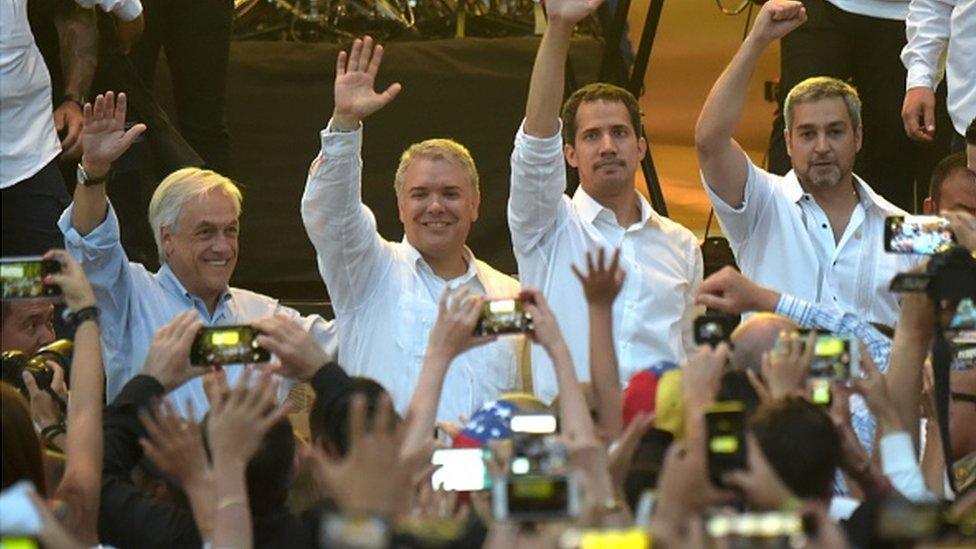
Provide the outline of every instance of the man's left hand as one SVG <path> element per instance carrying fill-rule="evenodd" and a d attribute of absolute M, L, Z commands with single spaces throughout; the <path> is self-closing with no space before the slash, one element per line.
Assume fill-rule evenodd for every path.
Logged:
<path fill-rule="evenodd" d="M 54 110 L 53 116 L 56 129 L 60 135 L 63 131 L 63 137 L 61 141 L 62 157 L 69 160 L 78 160 L 81 156 L 82 150 L 80 137 L 84 124 L 84 119 L 81 106 L 73 100 L 66 100 Z"/>

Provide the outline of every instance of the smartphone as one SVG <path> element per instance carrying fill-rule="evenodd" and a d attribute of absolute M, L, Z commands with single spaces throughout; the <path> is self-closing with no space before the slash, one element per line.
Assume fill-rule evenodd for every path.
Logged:
<path fill-rule="evenodd" d="M 818 333 L 815 344 L 814 354 L 808 375 L 808 379 L 820 379 L 846 382 L 852 377 L 861 377 L 859 357 L 859 349 L 856 338 L 852 335 L 841 335 L 829 333 Z M 801 341 L 805 343 L 809 336 L 809 330 L 799 330 L 799 336 Z"/>
<path fill-rule="evenodd" d="M 559 539 L 558 549 L 649 549 L 651 545 L 650 537 L 646 529 L 635 527 L 629 528 L 591 528 L 587 529 L 571 528 L 563 532 Z"/>
<path fill-rule="evenodd" d="M 551 414 L 519 414 L 512 416 L 510 423 L 510 428 L 513 433 L 538 434 L 552 434 L 557 432 L 557 418 Z"/>
<path fill-rule="evenodd" d="M 919 215 L 909 215 L 907 216 L 890 216 L 885 218 L 885 251 L 892 253 L 933 255 L 953 245 L 953 235 L 949 227 L 949 220 L 941 216 Z"/>
<path fill-rule="evenodd" d="M 728 343 L 733 332 L 739 322 L 739 317 L 722 314 L 707 314 L 695 318 L 693 329 L 695 343 L 699 345 L 707 344 L 715 348 L 719 343 L 724 342 Z"/>
<path fill-rule="evenodd" d="M 519 522 L 531 522 L 562 519 L 574 517 L 579 514 L 580 498 L 578 484 L 571 476 L 526 475 L 503 478 L 493 483 L 492 493 L 493 512 L 495 519 Z"/>
<path fill-rule="evenodd" d="M 924 273 L 911 273 L 903 272 L 895 275 L 892 280 L 889 286 L 889 291 L 896 293 L 917 293 L 926 292 L 933 278 L 932 274 Z"/>
<path fill-rule="evenodd" d="M 259 332 L 249 325 L 206 326 L 199 330 L 191 347 L 190 358 L 191 365 L 202 366 L 244 363 L 260 363 L 270 361 L 270 353 L 257 344 L 256 339 Z"/>
<path fill-rule="evenodd" d="M 45 259 L 39 256 L 9 257 L 0 258 L 0 284 L 3 300 L 24 299 L 47 299 L 58 298 L 61 294 L 60 286 L 44 284 L 43 280 L 46 275 L 61 273 L 61 265 L 58 261 Z"/>
<path fill-rule="evenodd" d="M 830 406 L 832 399 L 831 387 L 830 386 L 831 381 L 827 379 L 811 379 L 809 383 L 811 392 L 811 401 L 815 404 L 826 406 Z"/>
<path fill-rule="evenodd" d="M 475 335 L 496 335 L 531 332 L 533 328 L 532 316 L 524 308 L 525 303 L 531 302 L 531 297 L 520 297 L 513 298 L 493 299 L 485 301 L 474 331 Z"/>
<path fill-rule="evenodd" d="M 724 486 L 721 479 L 724 474 L 731 471 L 745 469 L 747 465 L 746 457 L 745 418 L 744 405 L 738 401 L 724 401 L 715 403 L 708 408 L 705 415 L 707 434 L 707 457 L 709 477 L 716 486 Z"/>
<path fill-rule="evenodd" d="M 480 448 L 445 448 L 434 450 L 430 463 L 436 467 L 431 478 L 432 486 L 435 490 L 467 492 L 486 490 L 492 485 L 484 459 L 485 452 Z"/>

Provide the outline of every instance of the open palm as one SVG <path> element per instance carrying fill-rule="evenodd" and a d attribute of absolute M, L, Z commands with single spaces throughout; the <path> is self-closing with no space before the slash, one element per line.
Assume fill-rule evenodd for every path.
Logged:
<path fill-rule="evenodd" d="M 398 83 L 391 84 L 383 93 L 377 93 L 374 88 L 376 78 L 383 56 L 383 46 L 374 43 L 372 38 L 368 36 L 361 40 L 356 38 L 348 55 L 345 51 L 340 52 L 337 61 L 334 91 L 335 108 L 334 117 L 345 124 L 356 125 L 363 119 L 382 108 L 396 97 L 402 86 Z"/>
<path fill-rule="evenodd" d="M 81 136 L 84 162 L 87 168 L 95 168 L 100 172 L 108 170 L 113 162 L 121 156 L 146 129 L 145 124 L 136 124 L 126 132 L 125 128 L 126 108 L 126 95 L 120 92 L 117 97 L 110 91 L 103 95 L 98 95 L 94 104 L 86 104 L 84 108 L 84 128 Z"/>

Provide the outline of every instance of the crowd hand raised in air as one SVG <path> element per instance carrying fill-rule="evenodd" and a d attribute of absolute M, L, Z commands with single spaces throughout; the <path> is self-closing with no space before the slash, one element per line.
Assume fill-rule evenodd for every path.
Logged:
<path fill-rule="evenodd" d="M 394 83 L 381 93 L 375 92 L 375 80 L 380 67 L 384 51 L 383 45 L 375 44 L 371 37 L 367 36 L 362 39 L 355 40 L 349 53 L 339 51 L 336 66 L 336 75 L 334 87 L 334 109 L 331 127 L 342 130 L 355 130 L 362 120 L 385 106 L 396 97 L 403 87 L 398 83 Z"/>
<path fill-rule="evenodd" d="M 127 102 L 125 93 L 120 93 L 116 96 L 114 92 L 108 90 L 104 95 L 100 94 L 96 97 L 94 104 L 88 103 L 83 107 L 84 127 L 81 137 L 83 150 L 82 165 L 90 178 L 97 178 L 106 175 L 111 168 L 112 163 L 128 150 L 132 144 L 146 129 L 145 124 L 136 124 L 126 131 L 125 126 Z"/>

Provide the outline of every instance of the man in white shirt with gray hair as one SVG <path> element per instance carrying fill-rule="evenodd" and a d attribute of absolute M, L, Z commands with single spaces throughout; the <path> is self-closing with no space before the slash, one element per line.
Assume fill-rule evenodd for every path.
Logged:
<path fill-rule="evenodd" d="M 511 160 L 512 170 L 508 217 L 522 284 L 539 287 L 546 296 L 565 334 L 580 379 L 589 380 L 589 313 L 582 288 L 570 266 L 583 264 L 587 250 L 620 248 L 620 265 L 627 276 L 612 309 L 612 319 L 620 379 L 625 382 L 634 373 L 659 361 L 683 362 L 687 351 L 693 347 L 692 324 L 699 311 L 691 299 L 702 278 L 703 264 L 696 237 L 684 227 L 656 213 L 635 188 L 636 171 L 648 147 L 640 133 L 641 121 L 636 99 L 624 89 L 606 84 L 589 84 L 572 95 L 562 109 L 565 64 L 574 25 L 597 10 L 599 0 L 551 0 L 546 4 L 549 23 L 535 60 L 526 107 L 526 117 L 517 134 Z M 549 359 L 541 349 L 533 347 L 533 392 L 546 401 L 556 396 L 556 381 Z M 566 195 L 566 161 L 579 172 L 580 185 L 572 197 Z"/>
<path fill-rule="evenodd" d="M 396 83 L 380 94 L 373 89 L 384 49 L 368 37 L 355 40 L 350 53 L 339 52 L 335 84 L 335 106 L 331 121 L 321 133 L 322 151 L 312 164 L 302 202 L 302 216 L 309 237 L 316 249 L 319 268 L 335 310 L 339 340 L 339 364 L 352 375 L 370 377 L 386 387 L 398 412 L 404 413 L 413 395 L 442 292 L 466 290 L 470 296 L 513 297 L 519 292 L 518 282 L 477 260 L 465 244 L 471 225 L 477 220 L 480 200 L 477 170 L 466 148 L 448 139 L 432 139 L 410 146 L 401 158 L 394 185 L 405 236 L 401 242 L 390 242 L 378 235 L 375 218 L 361 199 L 361 164 L 362 120 L 387 105 L 402 88 Z M 437 415 L 438 420 L 456 421 L 517 384 L 517 358 L 523 339 L 510 337 L 465 352 L 455 360 L 447 376 Z"/>

